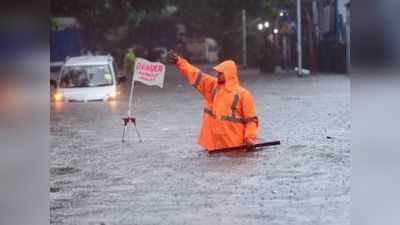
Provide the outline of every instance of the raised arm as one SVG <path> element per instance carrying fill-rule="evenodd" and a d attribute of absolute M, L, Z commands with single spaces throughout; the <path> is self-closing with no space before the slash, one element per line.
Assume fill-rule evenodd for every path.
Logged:
<path fill-rule="evenodd" d="M 216 87 L 217 83 L 217 79 L 209 75 L 204 73 L 198 68 L 190 64 L 189 62 L 172 51 L 170 51 L 168 56 L 170 61 L 176 65 L 181 74 L 185 77 L 189 84 L 196 88 L 201 95 L 208 101 L 212 101 L 212 90 Z"/>

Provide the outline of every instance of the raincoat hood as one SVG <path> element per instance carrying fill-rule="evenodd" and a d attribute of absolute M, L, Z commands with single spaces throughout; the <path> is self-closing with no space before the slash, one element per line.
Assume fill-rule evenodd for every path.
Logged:
<path fill-rule="evenodd" d="M 232 91 L 238 88 L 240 84 L 239 81 L 236 63 L 232 60 L 226 60 L 212 68 L 215 70 L 224 74 L 225 78 L 225 88 L 229 90 L 230 91 Z"/>

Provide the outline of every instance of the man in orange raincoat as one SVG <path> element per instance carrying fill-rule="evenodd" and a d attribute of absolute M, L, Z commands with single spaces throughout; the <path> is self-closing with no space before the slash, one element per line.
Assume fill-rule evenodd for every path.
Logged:
<path fill-rule="evenodd" d="M 200 145 L 209 151 L 221 148 L 229 147 L 233 147 L 245 144 L 248 150 L 253 149 L 256 142 L 258 125 L 258 117 L 257 119 L 253 98 L 249 91 L 240 86 L 239 81 L 237 67 L 234 61 L 230 60 L 225 61 L 212 68 L 219 74 L 217 78 L 204 73 L 199 69 L 171 50 L 168 54 L 169 61 L 175 64 L 178 69 L 192 86 L 197 89 L 204 99 L 204 106 L 203 121 L 198 141 Z"/>

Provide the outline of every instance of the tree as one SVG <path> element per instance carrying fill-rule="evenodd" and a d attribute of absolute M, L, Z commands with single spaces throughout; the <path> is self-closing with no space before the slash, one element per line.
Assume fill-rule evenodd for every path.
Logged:
<path fill-rule="evenodd" d="M 96 49 L 99 43 L 103 42 L 105 33 L 122 25 L 126 25 L 128 24 L 136 28 L 147 12 L 159 12 L 166 4 L 166 0 L 95 0 L 97 1 L 89 0 L 51 0 L 51 16 L 55 17 L 58 16 L 71 16 L 76 18 L 80 22 L 84 29 L 83 30 L 87 37 L 88 44 L 90 49 Z"/>
<path fill-rule="evenodd" d="M 146 48 L 150 49 L 154 47 L 159 46 L 173 47 L 176 42 L 176 22 L 173 17 L 168 17 L 156 15 L 147 16 L 138 26 L 135 30 L 136 34 L 136 41 L 140 43 L 146 47 Z"/>
<path fill-rule="evenodd" d="M 207 0 L 197 1 L 175 0 L 171 2 L 179 7 L 177 15 L 188 28 L 189 36 L 196 37 L 211 37 L 216 38 L 220 46 L 220 54 L 221 58 L 231 58 L 239 60 L 240 52 L 241 10 L 246 9 L 248 20 L 253 19 L 258 17 L 263 18 L 276 18 L 279 14 L 279 9 L 284 8 L 292 9 L 294 1 L 292 0 L 249 0 L 245 1 L 241 0 Z"/>

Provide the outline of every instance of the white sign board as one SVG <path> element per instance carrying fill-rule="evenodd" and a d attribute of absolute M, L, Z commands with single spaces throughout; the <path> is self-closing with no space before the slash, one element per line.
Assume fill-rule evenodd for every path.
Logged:
<path fill-rule="evenodd" d="M 135 62 L 134 79 L 135 81 L 139 81 L 147 85 L 151 86 L 155 85 L 161 87 L 159 88 L 163 88 L 165 73 L 165 65 L 161 63 L 157 62 L 151 62 L 142 58 L 136 58 Z"/>

